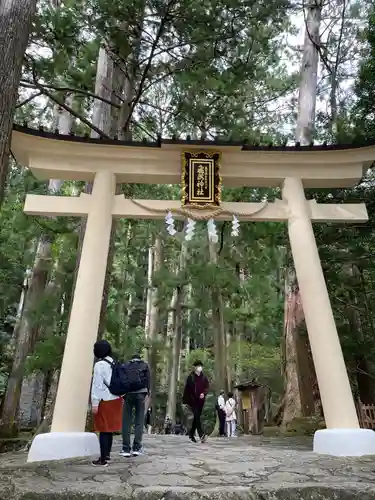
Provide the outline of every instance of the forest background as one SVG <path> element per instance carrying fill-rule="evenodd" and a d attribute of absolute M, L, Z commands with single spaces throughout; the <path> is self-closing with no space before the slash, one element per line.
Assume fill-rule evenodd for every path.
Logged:
<path fill-rule="evenodd" d="M 105 138 L 154 140 L 159 136 L 238 140 L 271 145 L 309 141 L 347 144 L 375 140 L 375 15 L 372 3 L 365 0 L 241 0 L 192 2 L 187 0 L 40 0 L 0 1 L 0 32 L 10 34 L 4 39 L 0 78 L 0 114 L 6 110 L 14 122 L 36 128 Z M 127 358 L 137 351 L 144 351 L 153 371 L 153 405 L 155 422 L 160 428 L 167 414 L 174 421 L 181 417 L 181 387 L 194 359 L 201 359 L 213 385 L 206 409 L 210 425 L 214 425 L 214 394 L 221 388 L 228 390 L 240 381 L 255 379 L 271 388 L 274 423 L 285 428 L 302 418 L 322 419 L 321 405 L 285 223 L 241 223 L 239 237 L 232 237 L 230 223 L 217 223 L 219 244 L 209 243 L 205 223 L 198 223 L 191 243 L 167 234 L 164 222 L 128 220 L 114 221 L 99 333 L 113 344 L 119 358 Z M 1 435 L 9 436 L 26 427 L 37 427 L 45 417 L 50 420 L 56 392 L 85 221 L 64 217 L 54 219 L 26 216 L 22 211 L 26 193 L 73 195 L 92 190 L 91 183 L 36 180 L 27 168 L 17 164 L 6 149 L 10 120 L 0 120 L 0 365 Z M 373 226 L 375 185 L 372 168 L 354 190 L 308 190 L 307 197 L 330 203 L 365 201 L 370 215 L 368 224 L 339 226 L 332 224 L 315 225 L 315 233 L 355 400 L 375 403 L 375 331 L 374 316 L 375 273 L 372 260 L 375 235 Z M 117 185 L 127 197 L 151 199 L 180 199 L 179 185 Z M 271 201 L 280 196 L 278 189 L 223 189 L 223 201 Z M 309 97 L 317 107 L 301 128 L 301 108 L 306 98 L 305 76 L 310 78 Z M 20 73 L 3 71 L 8 60 L 19 66 Z M 317 67 L 317 81 L 311 80 L 311 68 Z"/>

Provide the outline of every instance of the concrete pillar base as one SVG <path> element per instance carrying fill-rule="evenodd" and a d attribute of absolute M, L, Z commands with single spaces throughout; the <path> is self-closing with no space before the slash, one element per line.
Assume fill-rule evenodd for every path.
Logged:
<path fill-rule="evenodd" d="M 78 432 L 50 432 L 52 433 L 41 434 L 37 435 L 33 441 L 28 454 L 27 462 L 35 462 L 59 460 L 82 457 L 96 456 L 100 454 L 99 442 L 96 433 Z"/>
<path fill-rule="evenodd" d="M 342 457 L 375 456 L 375 432 L 369 429 L 353 428 L 355 429 L 330 429 L 318 430 L 314 436 L 313 451 L 318 454 Z"/>

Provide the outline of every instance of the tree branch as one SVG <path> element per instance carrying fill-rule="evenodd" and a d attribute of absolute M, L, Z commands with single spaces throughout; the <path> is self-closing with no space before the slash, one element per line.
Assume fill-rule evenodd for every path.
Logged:
<path fill-rule="evenodd" d="M 31 68 L 33 80 L 33 83 L 37 89 L 41 91 L 42 94 L 46 96 L 61 107 L 67 111 L 76 118 L 93 130 L 101 137 L 105 139 L 111 139 L 110 137 L 84 117 L 79 113 L 74 110 L 59 99 L 57 98 L 38 82 L 38 78 L 36 72 L 35 63 L 34 59 L 30 56 L 26 55 L 26 57 L 31 63 Z"/>
<path fill-rule="evenodd" d="M 334 73 L 336 76 L 340 58 L 341 47 L 344 29 L 345 21 L 346 10 L 347 4 L 346 0 L 344 0 L 341 15 L 341 22 L 340 31 L 337 48 L 335 66 L 334 71 Z"/>
<path fill-rule="evenodd" d="M 124 131 L 128 130 L 128 127 L 135 107 L 138 103 L 140 99 L 143 92 L 144 85 L 150 69 L 154 56 L 157 46 L 162 35 L 169 17 L 169 12 L 173 5 L 177 0 L 169 0 L 165 10 L 164 15 L 161 20 L 153 43 L 150 52 L 149 57 L 141 77 L 136 96 L 134 98 L 131 103 L 128 115 L 123 126 Z"/>
<path fill-rule="evenodd" d="M 109 100 L 101 97 L 88 91 L 81 89 L 76 89 L 68 87 L 60 87 L 55 85 L 49 84 L 45 84 L 38 82 L 39 86 L 44 88 L 66 93 L 77 93 L 95 99 L 99 100 L 105 103 L 115 107 L 120 108 L 120 105 L 115 104 Z M 27 88 L 35 88 L 36 84 L 28 81 L 29 80 L 22 79 L 20 85 Z"/>
<path fill-rule="evenodd" d="M 76 118 L 86 125 L 92 130 L 96 132 L 99 136 L 105 139 L 111 139 L 110 137 L 84 117 L 79 113 L 74 110 L 52 94 L 44 88 L 40 88 L 42 93 L 54 102 L 67 111 Z M 39 89 L 38 83 L 35 84 Z"/>
<path fill-rule="evenodd" d="M 157 137 L 150 133 L 146 128 L 136 121 L 134 120 L 133 119 L 131 123 L 137 127 L 149 136 L 153 141 L 157 141 Z"/>
<path fill-rule="evenodd" d="M 321 44 L 317 43 L 312 37 L 308 27 L 306 13 L 305 9 L 306 7 L 305 2 L 303 2 L 303 11 L 304 21 L 306 32 L 309 38 L 309 39 L 316 49 L 323 63 L 327 70 L 330 74 L 332 73 L 332 69 L 329 62 L 327 57 L 323 53 Z M 315 0 L 316 9 L 317 8 L 322 8 L 321 2 L 319 0 Z"/>
<path fill-rule="evenodd" d="M 21 102 L 16 105 L 16 109 L 17 109 L 27 104 L 37 97 L 43 94 L 41 93 L 43 92 L 39 91 L 37 93 L 30 96 L 28 98 Z"/>

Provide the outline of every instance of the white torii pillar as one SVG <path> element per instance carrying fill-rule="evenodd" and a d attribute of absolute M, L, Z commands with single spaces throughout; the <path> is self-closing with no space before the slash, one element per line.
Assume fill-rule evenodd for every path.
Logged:
<path fill-rule="evenodd" d="M 96 434 L 84 432 L 86 421 L 93 361 L 93 346 L 97 338 L 103 290 L 106 271 L 112 223 L 112 213 L 115 190 L 115 176 L 110 171 L 101 171 L 95 174 L 92 192 L 85 200 L 89 200 L 86 226 L 71 312 L 53 417 L 51 433 L 37 435 L 30 448 L 28 462 L 61 459 L 77 456 L 90 456 L 100 452 Z"/>
<path fill-rule="evenodd" d="M 318 453 L 340 456 L 358 456 L 375 454 L 375 433 L 368 429 L 360 429 L 345 363 L 336 327 L 312 226 L 308 203 L 305 197 L 302 180 L 297 178 L 286 178 L 283 185 L 283 198 L 288 204 L 288 229 L 291 247 L 296 271 L 315 369 L 317 377 L 327 429 L 316 431 L 314 438 L 314 451 Z"/>

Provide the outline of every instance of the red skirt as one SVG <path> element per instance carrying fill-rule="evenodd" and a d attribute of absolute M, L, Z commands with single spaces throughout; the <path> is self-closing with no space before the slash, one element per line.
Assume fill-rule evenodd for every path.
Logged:
<path fill-rule="evenodd" d="M 123 398 L 118 398 L 113 400 L 100 402 L 97 414 L 94 415 L 94 427 L 96 432 L 119 432 L 122 428 L 122 418 L 123 402 Z"/>

